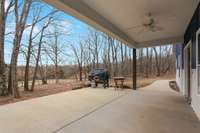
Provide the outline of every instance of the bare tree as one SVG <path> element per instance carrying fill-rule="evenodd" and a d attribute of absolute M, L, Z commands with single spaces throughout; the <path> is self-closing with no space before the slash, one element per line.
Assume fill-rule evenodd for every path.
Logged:
<path fill-rule="evenodd" d="M 11 8 L 12 6 L 13 8 L 14 2 L 15 1 L 11 0 L 9 3 L 8 7 L 4 7 L 6 6 L 5 0 L 1 0 L 0 5 L 0 95 L 5 96 L 3 95 L 8 95 L 8 91 L 6 83 L 6 73 L 4 57 L 4 46 L 5 36 L 6 22 L 8 14 Z"/>
<path fill-rule="evenodd" d="M 113 75 L 116 76 L 118 75 L 118 52 L 119 42 L 113 39 L 112 38 L 112 43 L 111 41 L 112 47 L 111 45 L 112 52 L 112 56 L 113 70 Z"/>
<path fill-rule="evenodd" d="M 90 43 L 90 50 L 93 55 L 93 68 L 98 68 L 100 63 L 100 57 L 99 59 L 100 50 L 102 47 L 101 48 L 103 40 L 102 35 L 102 33 L 92 28 L 89 29 L 88 38 L 88 43 Z"/>
<path fill-rule="evenodd" d="M 31 55 L 32 47 L 33 47 L 32 44 L 34 39 L 39 35 L 41 31 L 37 33 L 35 34 L 37 35 L 33 35 L 34 29 L 37 24 L 42 21 L 49 17 L 50 17 L 56 13 L 57 11 L 58 10 L 54 10 L 49 13 L 46 15 L 42 17 L 41 16 L 42 10 L 45 9 L 41 7 L 43 6 L 36 6 L 36 7 L 34 6 L 32 10 L 34 11 L 32 11 L 33 13 L 33 18 L 31 26 L 30 24 L 31 29 L 29 35 L 29 41 L 27 54 L 26 59 L 25 73 L 24 78 L 24 89 L 25 91 L 29 91 L 29 68 Z"/>
<path fill-rule="evenodd" d="M 62 25 L 53 24 L 53 31 L 49 34 L 51 34 L 50 36 L 51 40 L 48 44 L 48 46 L 46 46 L 46 50 L 45 51 L 49 58 L 50 58 L 54 65 L 54 76 L 56 80 L 56 83 L 60 82 L 59 81 L 59 75 L 60 73 L 59 64 L 62 63 L 63 60 L 62 56 L 67 56 L 67 55 L 64 51 L 64 50 L 66 47 L 65 48 L 65 44 L 61 44 L 59 41 L 59 39 L 60 37 L 68 35 L 69 31 L 65 31 L 61 30 L 65 27 Z"/>
<path fill-rule="evenodd" d="M 45 84 L 47 84 L 47 65 L 45 66 L 43 66 L 42 61 L 43 60 L 40 60 L 40 64 L 39 70 L 42 81 L 43 86 Z M 40 55 L 40 59 L 41 59 L 41 57 Z"/>
<path fill-rule="evenodd" d="M 38 70 L 40 57 L 42 45 L 44 36 L 45 29 L 47 28 L 52 20 L 51 16 L 48 20 L 48 21 L 42 28 L 40 37 L 38 45 L 37 53 L 36 58 L 36 63 L 34 72 L 33 79 L 31 87 L 31 90 L 29 91 L 33 91 L 34 90 L 36 77 Z"/>
<path fill-rule="evenodd" d="M 19 12 L 19 7 L 18 0 L 15 0 L 15 4 L 14 7 L 15 13 L 16 25 L 14 39 L 13 43 L 13 47 L 11 59 L 9 75 L 8 86 L 9 91 L 12 93 L 15 98 L 19 98 L 18 84 L 17 77 L 17 63 L 19 52 L 20 45 L 21 43 L 21 39 L 25 28 L 26 22 L 28 15 L 32 2 L 32 0 L 25 0 L 22 6 L 22 11 L 20 15 Z"/>
<path fill-rule="evenodd" d="M 155 55 L 155 62 L 157 63 L 155 63 L 157 71 L 156 77 L 157 75 L 159 78 L 160 74 L 160 68 L 159 59 L 158 55 L 159 57 L 156 47 L 153 48 Z"/>
<path fill-rule="evenodd" d="M 78 48 L 74 47 L 76 46 L 72 44 L 71 47 L 76 59 L 77 63 L 78 63 L 79 75 L 79 80 L 82 81 L 82 77 L 83 65 L 82 67 L 83 63 L 83 45 L 80 41 L 79 46 L 81 47 Z"/>
<path fill-rule="evenodd" d="M 124 51 L 122 41 L 120 44 L 121 54 L 120 52 L 121 56 L 121 75 L 124 75 L 124 64 L 125 66 L 124 61 Z"/>
<path fill-rule="evenodd" d="M 31 25 L 31 28 L 29 36 L 29 42 L 27 54 L 26 59 L 25 73 L 24 78 L 24 89 L 25 91 L 29 91 L 29 68 L 30 60 L 31 56 L 32 44 L 34 38 L 33 37 L 33 32 L 36 25 L 39 19 L 40 12 L 39 12 L 35 14 L 34 13 L 34 17 Z"/>
<path fill-rule="evenodd" d="M 149 48 L 146 48 L 146 73 L 145 77 L 148 78 L 149 76 Z"/>
<path fill-rule="evenodd" d="M 152 75 L 152 71 L 153 61 L 153 49 L 151 47 L 150 49 L 149 62 L 148 60 L 149 64 L 148 63 L 149 70 L 149 74 Z"/>

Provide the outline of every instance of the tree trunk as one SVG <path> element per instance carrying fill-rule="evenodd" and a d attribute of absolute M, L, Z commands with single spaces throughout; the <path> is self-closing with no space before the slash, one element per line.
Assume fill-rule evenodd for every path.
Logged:
<path fill-rule="evenodd" d="M 151 77 L 152 73 L 152 69 L 153 63 L 152 59 L 153 57 L 153 53 L 152 48 L 150 48 L 150 52 L 149 63 L 149 74 Z"/>
<path fill-rule="evenodd" d="M 43 35 L 44 29 L 43 29 L 41 34 L 40 41 L 38 47 L 38 49 L 36 59 L 36 63 L 34 72 L 33 77 L 32 83 L 30 91 L 34 91 L 36 76 L 37 76 L 38 66 L 40 58 L 41 48 Z"/>
<path fill-rule="evenodd" d="M 140 76 L 144 77 L 143 76 L 143 49 L 142 47 L 139 51 L 139 70 Z"/>
<path fill-rule="evenodd" d="M 56 64 L 55 67 L 55 72 L 56 84 L 60 83 L 59 82 L 58 75 L 58 64 Z"/>
<path fill-rule="evenodd" d="M 160 75 L 160 68 L 158 58 L 158 54 L 156 48 L 154 47 L 153 49 L 155 54 L 155 58 L 156 64 L 157 73 L 156 76 L 159 77 Z"/>
<path fill-rule="evenodd" d="M 117 47 L 119 46 L 116 46 L 114 51 L 116 52 L 114 52 L 115 58 L 115 72 L 117 76 L 119 74 L 118 67 L 118 51 Z"/>
<path fill-rule="evenodd" d="M 42 83 L 43 85 L 47 84 L 46 70 L 46 69 L 45 67 L 45 71 L 43 66 L 41 60 L 40 61 L 40 67 L 39 67 L 41 79 L 42 79 Z M 40 58 L 41 58 L 41 57 L 40 56 Z"/>
<path fill-rule="evenodd" d="M 58 43 L 57 39 L 58 39 L 56 35 L 55 37 L 55 73 L 56 83 L 57 85 L 59 81 L 58 76 Z"/>
<path fill-rule="evenodd" d="M 111 39 L 112 38 L 108 37 L 108 49 L 107 53 L 108 63 L 108 70 L 111 74 L 112 69 L 110 68 L 112 67 L 111 62 L 110 56 L 111 44 Z"/>
<path fill-rule="evenodd" d="M 79 65 L 79 80 L 82 81 L 82 66 Z"/>
<path fill-rule="evenodd" d="M 124 57 L 123 44 L 121 42 L 120 46 L 121 48 L 121 74 L 123 77 L 124 73 Z"/>
<path fill-rule="evenodd" d="M 149 50 L 150 49 L 146 48 L 146 78 L 150 77 L 149 76 Z"/>
<path fill-rule="evenodd" d="M 33 30 L 35 25 L 33 23 L 32 25 L 29 38 L 29 42 L 27 55 L 26 62 L 25 70 L 24 81 L 24 91 L 29 91 L 29 67 L 31 54 L 32 44 L 32 38 Z"/>
<path fill-rule="evenodd" d="M 116 76 L 115 63 L 115 57 L 114 52 L 115 54 L 114 45 L 114 41 L 111 37 L 111 46 L 112 60 L 112 64 L 113 74 L 114 78 Z"/>
<path fill-rule="evenodd" d="M 15 34 L 13 43 L 13 47 L 11 60 L 10 67 L 8 85 L 8 90 L 12 93 L 15 98 L 19 98 L 18 84 L 17 77 L 17 63 L 19 52 L 20 45 L 21 43 L 21 39 L 24 31 L 27 18 L 30 9 L 31 3 L 32 5 L 32 0 L 25 0 L 25 1 L 22 8 L 22 12 L 23 13 L 19 14 L 18 0 L 15 0 L 15 9 L 14 7 L 16 20 Z"/>
<path fill-rule="evenodd" d="M 3 96 L 7 95 L 8 94 L 8 90 L 6 84 L 6 75 L 5 71 L 6 71 L 5 67 L 4 54 L 4 45 L 5 29 L 5 24 L 6 18 L 4 10 L 5 10 L 4 5 L 5 7 L 5 1 L 3 0 L 0 3 L 1 5 L 0 6 L 1 10 L 0 8 L 0 95 Z"/>
<path fill-rule="evenodd" d="M 11 60 L 9 75 L 9 86 L 8 86 L 10 93 L 12 93 L 15 98 L 19 98 L 20 97 L 18 87 L 17 72 L 17 61 L 19 52 L 19 48 L 17 47 L 19 47 L 17 41 L 19 39 L 15 39 L 17 40 L 15 41 L 12 55 Z"/>
<path fill-rule="evenodd" d="M 30 92 L 31 91 L 34 91 L 36 76 L 37 76 L 38 66 L 40 58 L 41 52 L 41 48 L 43 37 L 44 32 L 47 27 L 48 27 L 49 23 L 49 22 L 42 28 L 41 33 L 40 40 L 39 41 L 37 54 L 36 59 L 36 63 L 34 72 L 33 77 L 31 88 Z M 50 22 L 50 19 L 49 20 Z"/>

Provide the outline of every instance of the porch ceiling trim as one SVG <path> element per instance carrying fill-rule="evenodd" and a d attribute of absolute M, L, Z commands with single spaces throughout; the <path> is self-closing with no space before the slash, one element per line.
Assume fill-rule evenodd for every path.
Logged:
<path fill-rule="evenodd" d="M 106 33 L 115 38 L 116 38 L 126 44 L 130 47 L 135 48 L 137 47 L 137 42 L 136 42 L 126 34 L 110 22 L 109 21 L 94 10 L 81 1 L 79 0 L 42 0 L 44 1 L 51 5 L 52 5 L 60 10 L 61 10 L 85 22 L 101 31 Z"/>
<path fill-rule="evenodd" d="M 150 2 L 147 0 L 135 0 L 135 4 L 132 5 L 133 0 L 120 1 L 110 0 L 106 3 L 100 0 L 60 0 L 42 0 L 49 4 L 81 20 L 103 32 L 121 41 L 130 47 L 135 48 L 149 47 L 183 42 L 183 35 L 191 18 L 194 11 L 200 0 L 191 0 L 193 1 L 188 0 L 183 2 L 180 0 L 169 0 L 168 2 L 160 0 L 154 0 Z M 142 33 L 143 37 L 138 35 L 140 33 L 139 29 L 136 29 L 128 31 L 125 28 L 129 26 L 136 26 L 143 21 L 141 15 L 148 11 L 151 12 L 155 11 L 155 21 L 157 17 L 158 22 L 161 28 L 163 27 L 164 30 L 156 33 L 152 33 L 146 32 Z M 115 11 L 121 6 L 120 15 L 115 14 Z M 171 11 L 168 15 L 169 8 L 164 5 L 168 3 L 171 3 L 167 6 L 172 6 L 170 10 Z M 114 7 L 109 6 L 112 2 Z M 183 11 L 182 8 L 186 8 Z M 128 20 L 124 22 L 122 20 Z M 124 6 L 122 5 L 124 1 Z M 172 16 L 170 20 L 170 15 Z"/>
<path fill-rule="evenodd" d="M 137 48 L 150 47 L 162 45 L 171 44 L 179 43 L 183 43 L 184 39 L 184 37 L 182 36 L 180 37 L 174 37 L 161 39 L 149 41 L 144 42 L 139 44 Z"/>

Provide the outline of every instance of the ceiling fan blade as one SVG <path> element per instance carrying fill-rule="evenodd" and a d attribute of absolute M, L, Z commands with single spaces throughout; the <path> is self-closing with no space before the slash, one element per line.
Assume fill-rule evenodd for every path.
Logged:
<path fill-rule="evenodd" d="M 138 26 L 134 26 L 126 29 L 127 31 L 132 30 L 134 29 L 143 27 L 143 25 L 136 25 Z"/>
<path fill-rule="evenodd" d="M 157 31 L 162 31 L 163 29 L 163 28 L 159 26 L 156 26 L 152 29 L 156 32 Z"/>
<path fill-rule="evenodd" d="M 146 28 L 144 28 L 138 32 L 137 35 L 138 36 L 139 36 L 144 32 Z"/>

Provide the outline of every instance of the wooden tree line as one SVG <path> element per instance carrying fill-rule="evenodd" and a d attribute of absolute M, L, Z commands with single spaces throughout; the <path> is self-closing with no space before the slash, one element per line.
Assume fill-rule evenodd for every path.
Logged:
<path fill-rule="evenodd" d="M 79 43 L 71 45 L 72 51 L 75 57 L 75 64 L 77 64 L 77 68 L 79 72 L 78 76 L 80 81 L 84 80 L 83 79 L 83 75 L 87 80 L 87 75 L 92 69 L 97 68 L 106 68 L 110 73 L 111 77 L 116 76 L 120 76 L 131 77 L 132 73 L 132 49 L 127 46 L 121 42 L 114 39 L 103 33 L 92 28 L 89 28 L 87 36 L 81 39 Z M 137 76 L 142 78 L 146 78 L 154 76 L 160 77 L 161 76 L 173 76 L 175 73 L 175 56 L 174 45 L 168 45 L 164 46 L 161 46 L 146 48 L 137 49 Z"/>
<path fill-rule="evenodd" d="M 160 46 L 149 48 L 142 48 L 138 50 L 138 65 L 137 63 L 138 69 L 138 76 L 148 78 L 154 76 L 158 77 L 163 76 L 174 76 L 176 68 L 175 67 L 175 45 L 167 45 L 165 46 Z"/>

